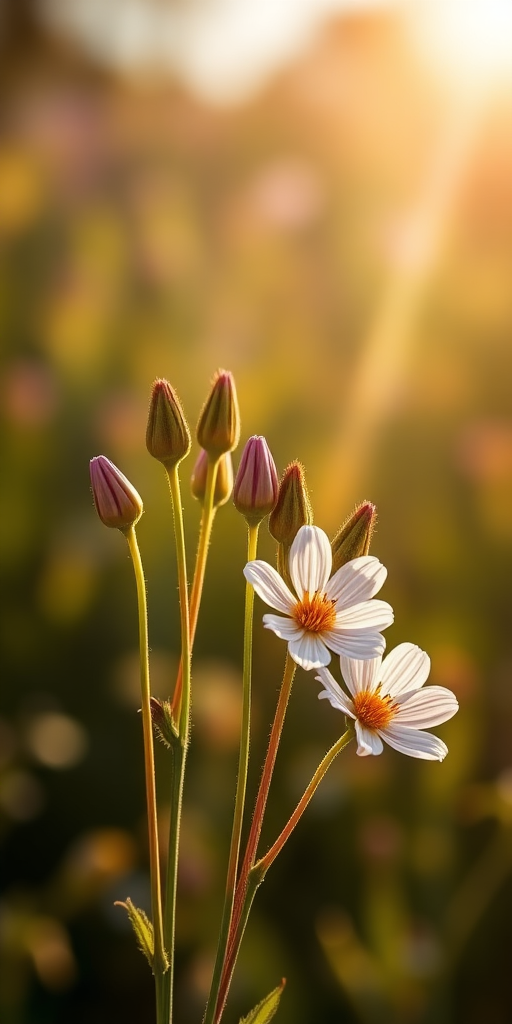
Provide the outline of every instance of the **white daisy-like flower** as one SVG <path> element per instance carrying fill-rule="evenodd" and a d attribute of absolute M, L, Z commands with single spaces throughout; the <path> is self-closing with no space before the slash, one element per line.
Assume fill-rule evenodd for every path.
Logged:
<path fill-rule="evenodd" d="M 385 641 L 379 631 L 393 623 L 393 610 L 388 603 L 372 599 L 386 579 L 387 570 L 375 557 L 363 556 L 346 563 L 329 579 L 332 566 L 331 546 L 327 535 L 318 527 L 305 525 L 300 528 L 290 548 L 289 573 L 296 592 L 295 596 L 274 568 L 263 560 L 250 561 L 245 567 L 244 574 L 262 600 L 285 615 L 265 614 L 263 624 L 287 642 L 290 655 L 299 665 L 308 670 L 329 664 L 331 657 L 330 651 L 357 659 L 373 659 L 385 649 Z"/>
<path fill-rule="evenodd" d="M 384 740 L 396 750 L 416 758 L 442 761 L 448 752 L 446 744 L 436 736 L 421 730 L 444 723 L 458 711 L 458 702 L 452 691 L 440 686 L 428 686 L 425 690 L 421 689 L 429 675 L 430 659 L 426 653 L 412 643 L 402 643 L 389 653 L 384 660 L 380 657 L 364 662 L 345 657 L 340 658 L 341 671 L 351 696 L 343 691 L 327 668 L 321 667 L 317 679 L 325 686 L 318 699 L 327 698 L 333 707 L 355 720 L 355 728 L 358 744 L 357 753 L 362 756 L 381 754 Z"/>

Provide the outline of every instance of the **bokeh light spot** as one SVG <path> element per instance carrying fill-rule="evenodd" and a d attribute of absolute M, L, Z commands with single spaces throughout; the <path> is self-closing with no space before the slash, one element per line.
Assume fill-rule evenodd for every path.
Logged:
<path fill-rule="evenodd" d="M 87 734 L 83 726 L 73 718 L 62 713 L 52 712 L 47 712 L 36 715 L 30 720 L 25 732 L 25 744 L 31 755 L 43 765 L 57 770 L 72 768 L 82 761 L 86 754 L 89 745 Z"/>

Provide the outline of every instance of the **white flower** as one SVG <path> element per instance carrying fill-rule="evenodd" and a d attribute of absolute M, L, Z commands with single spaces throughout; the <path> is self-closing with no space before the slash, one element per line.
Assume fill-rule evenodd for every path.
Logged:
<path fill-rule="evenodd" d="M 430 660 L 427 654 L 414 644 L 401 643 L 383 659 L 379 657 L 366 662 L 340 657 L 341 671 L 352 697 L 346 695 L 327 668 L 320 668 L 317 679 L 325 686 L 318 699 L 325 698 L 336 708 L 355 720 L 355 727 L 358 744 L 357 753 L 362 756 L 380 754 L 383 749 L 383 739 L 396 750 L 414 757 L 429 760 L 443 760 L 449 748 L 438 737 L 422 730 L 445 722 L 458 711 L 458 703 L 452 691 L 438 685 L 421 690 L 430 672 Z"/>
<path fill-rule="evenodd" d="M 359 659 L 371 659 L 383 652 L 386 642 L 379 631 L 393 622 L 393 611 L 388 603 L 371 599 L 384 583 L 387 571 L 376 558 L 368 556 L 359 557 L 345 564 L 329 579 L 332 566 L 331 546 L 326 534 L 317 527 L 304 525 L 300 528 L 290 548 L 289 571 L 297 596 L 292 593 L 276 570 L 266 562 L 259 560 L 248 562 L 244 570 L 245 576 L 265 603 L 283 613 L 286 617 L 270 614 L 264 615 L 263 620 L 265 626 L 287 641 L 290 655 L 299 665 L 308 670 L 329 664 L 331 657 L 328 648 L 336 653 Z"/>

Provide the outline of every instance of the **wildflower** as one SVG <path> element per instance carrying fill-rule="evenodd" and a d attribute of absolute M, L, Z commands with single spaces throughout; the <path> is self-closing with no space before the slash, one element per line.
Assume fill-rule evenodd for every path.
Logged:
<path fill-rule="evenodd" d="M 90 460 L 90 477 L 96 509 L 101 520 L 106 526 L 119 529 L 123 531 L 136 524 L 143 512 L 142 498 L 121 471 L 105 456 L 101 455 Z"/>
<path fill-rule="evenodd" d="M 354 720 L 358 746 L 357 753 L 362 756 L 381 754 L 384 740 L 396 750 L 417 758 L 442 761 L 448 751 L 445 743 L 436 736 L 422 730 L 443 723 L 452 717 L 458 709 L 458 703 L 453 692 L 441 686 L 428 686 L 425 690 L 421 689 L 429 675 L 430 660 L 427 654 L 414 644 L 402 643 L 389 653 L 383 661 L 380 656 L 370 661 L 356 661 L 344 656 L 340 658 L 341 672 L 351 695 L 347 695 L 336 682 L 328 669 L 321 667 L 317 679 L 325 686 L 318 699 L 325 698 L 337 709 Z"/>
<path fill-rule="evenodd" d="M 329 664 L 331 657 L 329 650 L 354 658 L 371 659 L 383 652 L 386 642 L 379 631 L 393 622 L 393 611 L 388 603 L 371 599 L 384 583 L 387 571 L 375 557 L 363 556 L 346 563 L 329 579 L 332 563 L 331 546 L 325 533 L 319 527 L 304 525 L 299 530 L 290 548 L 289 563 L 290 577 L 297 596 L 292 593 L 276 570 L 266 562 L 259 560 L 248 562 L 243 573 L 264 602 L 283 613 L 286 617 L 267 614 L 263 617 L 264 626 L 271 629 L 281 638 L 287 640 L 290 655 L 299 665 L 308 670 Z"/>
<path fill-rule="evenodd" d="M 253 436 L 247 442 L 243 451 L 234 486 L 233 497 L 235 508 L 251 523 L 258 523 L 270 513 L 276 504 L 278 493 L 278 479 L 274 460 L 264 437 L 260 436 Z"/>

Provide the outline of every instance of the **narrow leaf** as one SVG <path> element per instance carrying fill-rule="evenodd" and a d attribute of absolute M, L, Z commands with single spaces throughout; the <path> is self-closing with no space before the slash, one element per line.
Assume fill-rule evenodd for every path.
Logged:
<path fill-rule="evenodd" d="M 143 910 L 134 906 L 130 898 L 127 898 L 126 902 L 118 901 L 114 905 L 124 907 L 127 912 L 130 922 L 133 928 L 138 946 L 147 959 L 152 969 L 154 948 L 153 927 L 147 916 Z"/>
<path fill-rule="evenodd" d="M 265 997 L 246 1017 L 241 1019 L 239 1024 L 268 1024 L 274 1016 L 277 1011 L 281 996 L 287 980 L 283 978 L 280 985 Z"/>

